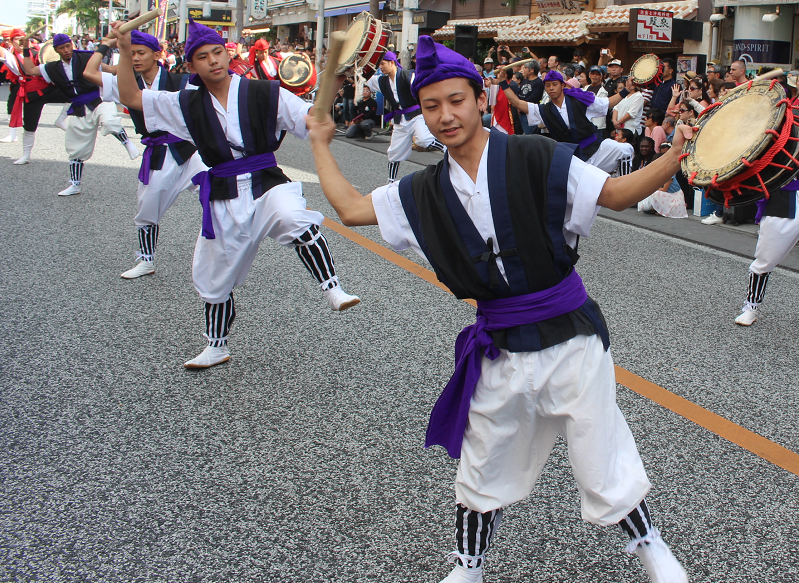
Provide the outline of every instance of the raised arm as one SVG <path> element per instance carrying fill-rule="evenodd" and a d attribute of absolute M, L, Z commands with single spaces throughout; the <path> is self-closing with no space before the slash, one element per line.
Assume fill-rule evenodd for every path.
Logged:
<path fill-rule="evenodd" d="M 117 78 L 120 100 L 122 104 L 128 107 L 139 111 L 143 111 L 142 98 L 142 92 L 136 81 L 133 69 L 131 42 L 131 32 L 122 33 L 117 29 L 124 23 L 120 22 L 114 22 L 113 28 L 110 32 L 111 37 L 116 38 L 119 49 L 120 57 L 118 65 Z"/>
<path fill-rule="evenodd" d="M 515 107 L 521 113 L 528 114 L 528 102 L 520 99 L 510 87 L 502 89 L 507 98 L 511 106 Z M 507 80 L 507 73 L 501 66 L 497 70 L 496 82 L 499 84 Z"/>
<path fill-rule="evenodd" d="M 30 55 L 30 38 L 25 38 L 23 42 L 23 66 L 27 74 L 31 76 L 42 76 L 40 69 L 34 63 Z"/>
<path fill-rule="evenodd" d="M 83 74 L 85 78 L 94 84 L 103 87 L 102 76 L 102 60 L 107 52 L 109 50 L 101 48 L 104 46 L 109 48 L 116 45 L 115 39 L 104 38 L 101 43 L 101 47 L 92 55 L 86 66 Z"/>
<path fill-rule="evenodd" d="M 676 129 L 673 141 L 673 146 L 670 151 L 642 169 L 621 177 L 608 179 L 605 183 L 597 202 L 598 205 L 617 211 L 621 211 L 637 203 L 653 193 L 673 177 L 676 173 L 681 171 L 679 158 L 684 142 L 693 136 L 693 130 L 686 125 L 680 125 Z"/>
<path fill-rule="evenodd" d="M 305 120 L 310 133 L 311 148 L 323 192 L 343 223 L 350 226 L 377 225 L 377 219 L 372 202 L 371 193 L 364 196 L 349 183 L 342 173 L 330 150 L 330 144 L 335 134 L 335 124 L 329 114 L 324 122 L 320 123 L 316 121 L 314 116 L 308 115 Z"/>

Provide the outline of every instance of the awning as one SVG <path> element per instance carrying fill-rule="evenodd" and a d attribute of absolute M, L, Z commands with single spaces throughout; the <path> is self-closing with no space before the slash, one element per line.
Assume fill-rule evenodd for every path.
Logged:
<path fill-rule="evenodd" d="M 446 25 L 435 31 L 432 36 L 437 40 L 445 40 L 454 39 L 454 30 L 456 25 L 474 26 L 478 26 L 478 36 L 481 38 L 493 38 L 497 36 L 500 31 L 514 28 L 522 24 L 528 20 L 528 16 L 524 15 L 515 16 L 495 17 L 479 19 L 465 19 L 449 20 Z"/>
<path fill-rule="evenodd" d="M 358 14 L 361 12 L 369 10 L 370 5 L 367 2 L 366 4 L 362 4 L 325 10 L 324 16 L 325 18 L 335 16 L 350 14 Z M 386 2 L 379 2 L 379 9 L 383 10 Z M 318 11 L 317 16 L 318 18 Z"/>

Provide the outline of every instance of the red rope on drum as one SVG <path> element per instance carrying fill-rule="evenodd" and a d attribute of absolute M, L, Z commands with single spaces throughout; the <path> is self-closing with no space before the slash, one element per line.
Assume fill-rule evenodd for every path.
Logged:
<path fill-rule="evenodd" d="M 680 162 L 691 154 L 687 153 L 683 153 L 678 157 L 678 161 L 680 161 Z"/>
<path fill-rule="evenodd" d="M 688 179 L 690 185 L 693 186 L 693 182 L 697 174 L 697 171 L 693 171 L 695 172 L 692 172 Z"/>
<path fill-rule="evenodd" d="M 714 108 L 719 107 L 723 105 L 723 102 L 719 101 L 718 101 L 714 103 L 705 108 L 699 115 L 697 119 L 708 113 L 708 112 Z"/>
<path fill-rule="evenodd" d="M 799 161 L 784 149 L 790 137 L 793 126 L 797 125 L 797 117 L 794 112 L 794 107 L 787 98 L 779 101 L 776 105 L 787 104 L 786 113 L 786 118 L 779 132 L 770 128 L 764 132 L 773 136 L 775 140 L 774 144 L 757 160 L 751 163 L 744 158 L 740 159 L 742 163 L 748 169 L 729 180 L 718 183 L 718 175 L 714 176 L 710 185 L 724 194 L 725 206 L 729 207 L 729 202 L 733 197 L 733 192 L 741 193 L 741 188 L 762 192 L 766 198 L 770 196 L 760 174 L 771 164 L 778 153 L 783 152 L 795 163 L 799 166 Z M 754 176 L 761 186 L 749 186 L 742 183 Z M 747 89 L 751 87 L 753 82 L 749 81 Z"/>
<path fill-rule="evenodd" d="M 769 88 L 769 90 L 772 90 L 774 86 L 777 82 L 777 80 L 775 79 L 771 81 Z"/>

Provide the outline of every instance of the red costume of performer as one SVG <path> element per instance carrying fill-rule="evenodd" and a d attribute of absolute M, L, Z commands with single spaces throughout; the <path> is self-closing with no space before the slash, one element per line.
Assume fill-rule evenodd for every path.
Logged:
<path fill-rule="evenodd" d="M 504 132 L 504 133 L 512 135 L 515 133 L 513 121 L 513 117 L 511 113 L 511 106 L 503 91 L 498 91 L 496 99 L 496 104 L 494 107 L 492 121 L 492 126 L 496 127 Z"/>
<path fill-rule="evenodd" d="M 270 44 L 265 39 L 260 39 L 250 48 L 249 55 L 249 60 L 250 64 L 253 68 L 249 75 L 250 78 L 264 79 L 269 80 L 279 80 L 278 71 L 279 61 L 268 54 Z M 263 51 L 263 59 L 257 59 L 257 51 Z"/>
<path fill-rule="evenodd" d="M 11 105 L 9 128 L 21 128 L 23 124 L 23 104 L 31 99 L 28 93 L 40 97 L 49 84 L 41 77 L 35 77 L 27 75 L 14 73 L 5 62 L 0 68 L 0 71 L 4 72 L 11 83 L 18 85 L 14 99 Z M 6 59 L 12 58 L 11 54 L 16 59 L 17 69 L 20 73 L 24 73 L 22 50 L 14 46 L 13 42 L 15 38 L 25 37 L 25 33 L 20 29 L 12 29 L 9 34 L 12 46 L 6 53 Z M 38 52 L 31 48 L 31 56 L 35 65 L 39 66 Z"/>

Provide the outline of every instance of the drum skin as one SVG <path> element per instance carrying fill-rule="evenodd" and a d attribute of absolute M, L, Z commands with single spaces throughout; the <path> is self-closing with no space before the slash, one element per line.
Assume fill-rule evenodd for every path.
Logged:
<path fill-rule="evenodd" d="M 316 83 L 317 75 L 314 65 L 306 55 L 294 53 L 284 58 L 279 64 L 278 73 L 280 78 L 281 86 L 297 95 L 303 95 L 313 89 Z"/>
<path fill-rule="evenodd" d="M 799 125 L 790 121 L 793 127 L 785 128 L 787 104 L 785 93 L 779 84 L 768 81 L 759 81 L 732 91 L 717 105 L 707 109 L 698 119 L 694 137 L 683 146 L 682 170 L 689 178 L 692 185 L 706 189 L 708 198 L 717 203 L 732 206 L 749 203 L 764 198 L 763 185 L 769 193 L 778 190 L 795 176 L 799 167 L 793 159 L 799 154 Z M 772 155 L 772 162 L 760 171 L 742 180 L 753 164 L 760 160 L 766 160 Z M 774 150 L 775 134 L 789 132 L 790 136 L 783 150 Z M 731 181 L 741 183 L 741 187 L 729 196 L 713 185 L 723 186 Z"/>
<path fill-rule="evenodd" d="M 630 70 L 630 74 L 632 81 L 635 85 L 645 87 L 659 83 L 662 77 L 663 68 L 663 64 L 657 56 L 653 54 L 646 54 L 636 60 Z"/>
<path fill-rule="evenodd" d="M 368 12 L 364 11 L 356 17 L 345 32 L 347 37 L 342 47 L 336 74 L 349 74 L 354 68 L 376 70 L 387 48 L 390 31 L 384 28 L 381 21 L 377 20 Z"/>
<path fill-rule="evenodd" d="M 55 50 L 52 46 L 52 40 L 48 40 L 48 41 L 42 44 L 39 49 L 39 63 L 44 64 L 60 60 L 60 56 Z"/>

